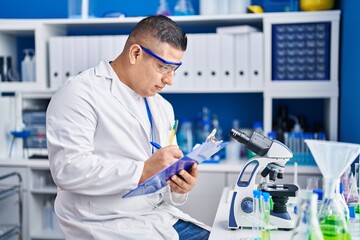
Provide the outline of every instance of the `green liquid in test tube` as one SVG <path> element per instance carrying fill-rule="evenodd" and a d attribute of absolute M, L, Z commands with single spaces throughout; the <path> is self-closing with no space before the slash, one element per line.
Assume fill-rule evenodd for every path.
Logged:
<path fill-rule="evenodd" d="M 264 226 L 262 230 L 262 240 L 270 240 L 270 195 L 268 192 L 264 192 L 262 193 L 263 197 L 263 220 Z"/>

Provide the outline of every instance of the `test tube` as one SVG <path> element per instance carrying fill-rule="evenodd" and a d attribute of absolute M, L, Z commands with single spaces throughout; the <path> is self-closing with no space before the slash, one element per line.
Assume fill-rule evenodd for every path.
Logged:
<path fill-rule="evenodd" d="M 262 204 L 263 208 L 262 215 L 263 223 L 262 236 L 262 240 L 270 240 L 270 194 L 267 192 L 263 192 L 262 195 Z"/>
<path fill-rule="evenodd" d="M 260 204 L 260 198 L 261 192 L 258 190 L 253 190 L 253 211 L 252 228 L 252 232 L 253 240 L 260 240 L 261 238 L 261 225 Z"/>

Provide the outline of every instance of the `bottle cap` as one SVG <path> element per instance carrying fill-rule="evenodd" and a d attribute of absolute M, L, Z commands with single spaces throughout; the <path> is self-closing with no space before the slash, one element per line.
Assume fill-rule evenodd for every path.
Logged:
<path fill-rule="evenodd" d="M 342 194 L 344 189 L 343 188 L 343 184 L 341 183 L 340 182 L 339 186 L 340 184 L 339 189 L 340 194 Z"/>
<path fill-rule="evenodd" d="M 264 202 L 269 202 L 270 196 L 271 195 L 267 192 L 263 192 L 262 194 L 264 199 Z"/>
<path fill-rule="evenodd" d="M 355 206 L 348 206 L 349 212 L 349 217 L 351 218 L 355 218 Z"/>
<path fill-rule="evenodd" d="M 253 190 L 253 197 L 256 198 L 260 198 L 261 192 L 258 190 Z"/>

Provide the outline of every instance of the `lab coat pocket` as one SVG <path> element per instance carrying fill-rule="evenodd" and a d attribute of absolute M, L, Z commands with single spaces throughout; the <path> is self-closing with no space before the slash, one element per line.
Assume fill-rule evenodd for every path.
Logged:
<path fill-rule="evenodd" d="M 118 217 L 119 213 L 120 213 L 118 209 L 114 208 L 112 204 L 101 203 L 97 202 L 90 202 L 90 213 L 99 220 L 101 219 L 102 220 L 111 219 L 117 217 Z"/>

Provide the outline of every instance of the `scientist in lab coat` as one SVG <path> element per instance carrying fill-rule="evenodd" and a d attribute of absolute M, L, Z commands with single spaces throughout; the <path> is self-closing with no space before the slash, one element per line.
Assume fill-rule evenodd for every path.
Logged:
<path fill-rule="evenodd" d="M 182 170 L 179 174 L 173 176 L 166 187 L 153 194 L 127 198 L 121 197 L 150 177 L 183 156 L 181 151 L 177 145 L 169 145 L 169 134 L 174 122 L 174 113 L 171 104 L 158 94 L 165 86 L 173 84 L 174 72 L 181 64 L 181 60 L 186 49 L 187 39 L 186 34 L 170 19 L 164 16 L 151 16 L 140 21 L 129 35 L 122 53 L 113 61 L 102 61 L 95 67 L 85 71 L 67 81 L 53 96 L 48 106 L 46 123 L 49 158 L 52 176 L 58 187 L 58 191 L 54 208 L 62 231 L 67 239 L 137 239 L 208 239 L 210 228 L 174 207 L 182 204 L 186 201 L 188 192 L 194 187 L 199 175 L 195 163 L 189 171 Z M 157 141 L 163 148 L 157 150 L 148 142 Z"/>

